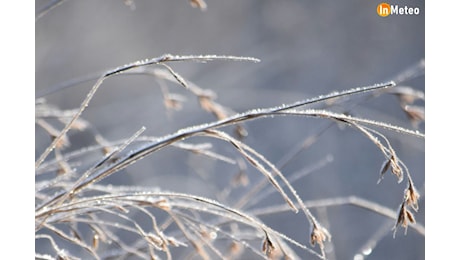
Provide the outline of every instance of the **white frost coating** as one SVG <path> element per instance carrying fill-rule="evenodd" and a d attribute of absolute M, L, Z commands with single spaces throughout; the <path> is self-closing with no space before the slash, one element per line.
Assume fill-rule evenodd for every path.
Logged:
<path fill-rule="evenodd" d="M 167 54 L 169 55 L 163 55 L 164 59 L 167 61 L 183 61 L 190 60 L 206 62 L 206 61 L 219 60 L 244 61 L 259 62 L 261 60 L 253 57 L 236 56 L 216 55 L 187 55 L 183 56 L 177 55 L 173 55 Z"/>
<path fill-rule="evenodd" d="M 387 123 L 367 119 L 359 118 L 348 115 L 336 113 L 325 110 L 308 109 L 304 110 L 300 110 L 290 109 L 279 113 L 284 113 L 294 115 L 301 115 L 317 117 L 322 117 L 334 119 L 341 119 L 352 122 L 359 123 L 376 126 L 401 133 L 409 134 L 418 137 L 424 138 L 425 135 L 417 130 L 412 130 L 397 126 Z"/>
<path fill-rule="evenodd" d="M 340 92 L 333 92 L 327 95 L 321 95 L 311 99 L 304 100 L 289 104 L 283 104 L 279 106 L 267 108 L 260 108 L 254 109 L 228 117 L 224 119 L 199 125 L 183 128 L 172 134 L 164 136 L 152 143 L 148 144 L 142 148 L 137 150 L 138 151 L 153 149 L 156 147 L 160 147 L 163 142 L 170 141 L 174 141 L 181 136 L 185 138 L 208 129 L 215 129 L 253 119 L 262 117 L 280 115 L 300 115 L 322 117 L 334 119 L 341 119 L 352 122 L 372 125 L 407 134 L 413 135 L 419 137 L 425 136 L 417 131 L 410 130 L 400 127 L 380 122 L 365 119 L 355 118 L 348 115 L 340 114 L 322 110 L 295 110 L 294 108 L 318 102 L 321 102 L 331 98 L 336 98 L 349 95 L 361 93 L 394 86 L 394 82 L 389 82 L 366 87 L 360 87 Z M 247 57 L 221 56 L 212 55 L 188 56 L 176 56 L 164 55 L 164 61 L 170 61 L 174 60 L 179 61 L 183 60 L 204 59 L 240 59 L 251 60 L 255 58 Z"/>

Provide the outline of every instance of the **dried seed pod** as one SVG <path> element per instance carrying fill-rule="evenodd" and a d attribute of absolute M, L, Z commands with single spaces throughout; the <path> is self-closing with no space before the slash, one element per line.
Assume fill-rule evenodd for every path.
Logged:
<path fill-rule="evenodd" d="M 189 1 L 192 7 L 196 8 L 200 8 L 201 11 L 205 11 L 207 9 L 207 5 L 205 1 L 201 0 L 191 0 Z"/>
<path fill-rule="evenodd" d="M 385 161 L 384 162 L 380 170 L 380 175 L 379 179 L 377 183 L 380 183 L 381 180 L 383 180 L 384 175 L 388 170 L 391 164 L 391 160 L 389 159 Z"/>
<path fill-rule="evenodd" d="M 95 250 L 97 250 L 99 244 L 100 238 L 98 234 L 96 232 L 94 235 L 93 233 L 92 244 L 92 248 Z"/>
<path fill-rule="evenodd" d="M 244 248 L 241 244 L 235 241 L 232 241 L 230 245 L 228 255 L 230 256 L 227 258 L 233 259 L 237 258 L 243 252 Z"/>
<path fill-rule="evenodd" d="M 162 238 L 157 235 L 152 233 L 149 233 L 145 235 L 145 237 L 148 243 L 152 245 L 157 249 L 160 250 L 165 251 L 165 246 L 166 246 L 163 241 Z"/>
<path fill-rule="evenodd" d="M 266 234 L 262 244 L 262 252 L 266 254 L 269 257 L 271 257 L 275 251 L 276 248 L 275 247 L 273 243 L 270 239 L 268 235 L 269 234 Z"/>
<path fill-rule="evenodd" d="M 412 182 L 410 181 L 408 186 L 406 190 L 405 191 L 405 203 L 410 206 L 416 211 L 418 211 L 418 200 L 420 196 L 420 195 L 415 188 Z"/>
<path fill-rule="evenodd" d="M 171 206 L 168 200 L 166 199 L 160 199 L 160 200 L 153 203 L 154 206 L 166 211 L 167 211 L 171 210 Z"/>
<path fill-rule="evenodd" d="M 407 105 L 403 107 L 403 108 L 406 114 L 409 118 L 413 127 L 418 129 L 418 125 L 425 120 L 425 112 L 424 107 Z"/>
<path fill-rule="evenodd" d="M 243 126 L 238 124 L 235 128 L 234 131 L 239 140 L 241 140 L 246 137 L 248 136 L 248 132 L 247 131 Z"/>
<path fill-rule="evenodd" d="M 401 205 L 398 215 L 397 221 L 393 229 L 394 229 L 394 233 L 393 235 L 395 236 L 397 229 L 398 226 L 403 226 L 401 227 L 405 228 L 405 233 L 407 233 L 407 229 L 410 223 L 416 223 L 415 219 L 412 213 L 406 208 L 406 204 L 404 201 Z"/>
<path fill-rule="evenodd" d="M 133 0 L 123 0 L 124 4 L 130 8 L 131 10 L 135 10 L 136 8 L 135 4 Z"/>
<path fill-rule="evenodd" d="M 319 244 L 322 250 L 323 248 L 324 250 L 324 243 L 326 240 L 329 241 L 331 240 L 331 236 L 327 229 L 324 228 L 324 227 L 317 225 L 313 225 L 313 228 L 310 234 L 310 242 L 312 246 L 316 246 L 314 245 Z"/>
<path fill-rule="evenodd" d="M 401 183 L 403 180 L 403 171 L 400 165 L 399 164 L 399 160 L 397 156 L 395 154 L 393 150 L 392 149 L 392 154 L 390 158 L 391 164 L 391 171 L 398 179 L 398 183 Z"/>

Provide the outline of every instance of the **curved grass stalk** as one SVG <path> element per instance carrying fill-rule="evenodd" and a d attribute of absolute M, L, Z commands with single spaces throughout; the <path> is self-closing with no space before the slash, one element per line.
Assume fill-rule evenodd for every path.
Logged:
<path fill-rule="evenodd" d="M 191 61 L 204 62 L 216 60 L 248 61 L 255 62 L 259 62 L 260 60 L 250 57 L 225 56 L 219 55 L 197 55 L 181 56 L 166 54 L 156 58 L 133 62 L 107 71 L 100 77 L 91 89 L 75 114 L 59 134 L 40 156 L 35 165 L 36 170 L 40 166 L 50 153 L 62 139 L 76 121 L 78 119 L 89 104 L 94 95 L 98 89 L 106 79 L 114 75 L 119 74 L 132 69 L 151 65 L 155 65 L 167 62 L 174 62 Z"/>
<path fill-rule="evenodd" d="M 425 135 L 416 130 L 412 130 L 401 127 L 378 121 L 361 118 L 356 117 L 344 114 L 336 113 L 330 111 L 324 110 L 310 109 L 308 110 L 290 110 L 279 112 L 279 114 L 298 115 L 303 115 L 305 116 L 316 117 L 334 119 L 339 121 L 352 122 L 358 124 L 362 124 L 379 127 L 399 133 L 410 135 L 415 137 L 424 138 Z"/>
<path fill-rule="evenodd" d="M 392 209 L 384 206 L 378 203 L 355 196 L 348 196 L 346 197 L 340 197 L 307 201 L 303 203 L 310 208 L 327 207 L 349 205 L 361 208 L 380 215 L 389 218 L 393 220 L 397 220 L 398 213 Z M 285 212 L 291 210 L 285 205 L 275 205 L 267 207 L 250 210 L 249 209 L 249 213 L 258 216 L 268 215 Z M 411 228 L 421 235 L 425 236 L 425 229 L 423 225 L 416 223 L 414 223 L 409 226 Z"/>

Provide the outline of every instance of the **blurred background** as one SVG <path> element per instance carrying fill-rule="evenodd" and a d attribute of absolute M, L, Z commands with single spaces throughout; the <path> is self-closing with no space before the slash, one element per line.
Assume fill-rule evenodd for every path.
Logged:
<path fill-rule="evenodd" d="M 36 21 L 35 65 L 36 95 L 63 109 L 73 109 L 78 107 L 96 80 L 86 81 L 58 91 L 51 91 L 67 82 L 131 62 L 164 54 L 189 55 L 207 54 L 249 56 L 261 59 L 260 63 L 224 61 L 201 63 L 189 62 L 169 64 L 182 76 L 202 88 L 214 91 L 218 97 L 216 101 L 236 112 L 278 105 L 329 93 L 393 80 L 423 60 L 425 47 L 424 1 L 400 1 L 388 3 L 420 8 L 420 15 L 379 17 L 375 10 L 380 1 L 234 0 L 208 0 L 206 12 L 193 7 L 185 0 L 134 0 L 131 6 L 122 1 L 100 1 L 81 0 L 64 2 Z M 406 186 L 388 173 L 378 185 L 379 171 L 384 159 L 379 150 L 361 133 L 348 127 L 342 127 L 323 119 L 292 117 L 276 117 L 244 123 L 248 134 L 244 141 L 275 164 L 308 137 L 320 133 L 315 142 L 281 169 L 287 177 L 305 168 L 313 167 L 327 158 L 334 159 L 293 184 L 302 198 L 308 201 L 357 195 L 397 211 Z M 200 109 L 195 97 L 178 85 L 168 84 L 168 91 L 182 96 L 185 100 L 181 110 L 173 111 L 165 109 L 162 91 L 157 81 L 146 75 L 115 76 L 105 81 L 82 116 L 108 140 L 117 140 L 129 137 L 141 127 L 146 126 L 145 135 L 161 136 L 184 127 L 214 121 L 213 115 Z M 332 234 L 333 242 L 327 249 L 332 259 L 424 259 L 425 238 L 409 228 L 406 236 L 401 228 L 394 239 L 391 229 L 393 221 L 370 211 L 348 205 L 311 209 Z M 134 184 L 215 198 L 228 184 L 237 167 L 174 148 L 168 148 L 146 158 L 106 181 L 116 184 Z M 415 129 L 393 94 L 369 98 L 358 97 L 331 110 L 347 111 L 356 116 L 386 122 L 408 128 Z M 394 132 L 382 130 L 410 170 L 415 184 L 423 194 L 424 184 L 424 140 Z M 288 212 L 260 217 L 270 226 L 301 242 L 308 240 L 308 226 L 304 217 Z M 71 149 L 77 149 L 95 143 L 90 132 L 70 132 Z M 37 158 L 50 141 L 49 137 L 37 127 L 35 148 Z M 280 196 L 274 193 L 248 208 L 253 209 L 282 203 Z M 212 141 L 215 151 L 236 158 L 238 153 L 229 144 Z M 422 73 L 399 84 L 424 91 L 424 77 Z M 263 176 L 248 165 L 250 184 L 237 192 L 245 192 Z M 363 249 L 384 226 L 384 235 L 371 252 Z M 424 199 L 422 195 L 419 211 L 415 215 L 417 222 L 424 225 Z M 51 1 L 35 0 L 37 13 Z M 189 142 L 212 142 L 204 138 L 195 138 Z M 420 123 L 417 129 L 424 133 L 424 124 Z"/>

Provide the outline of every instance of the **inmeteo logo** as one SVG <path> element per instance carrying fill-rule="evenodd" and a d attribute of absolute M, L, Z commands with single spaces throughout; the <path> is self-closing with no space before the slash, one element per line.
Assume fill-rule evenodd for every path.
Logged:
<path fill-rule="evenodd" d="M 420 13 L 420 9 L 417 7 L 400 6 L 396 5 L 391 5 L 387 3 L 380 3 L 377 7 L 376 11 L 378 15 L 382 17 L 386 17 L 390 15 L 417 15 Z"/>

